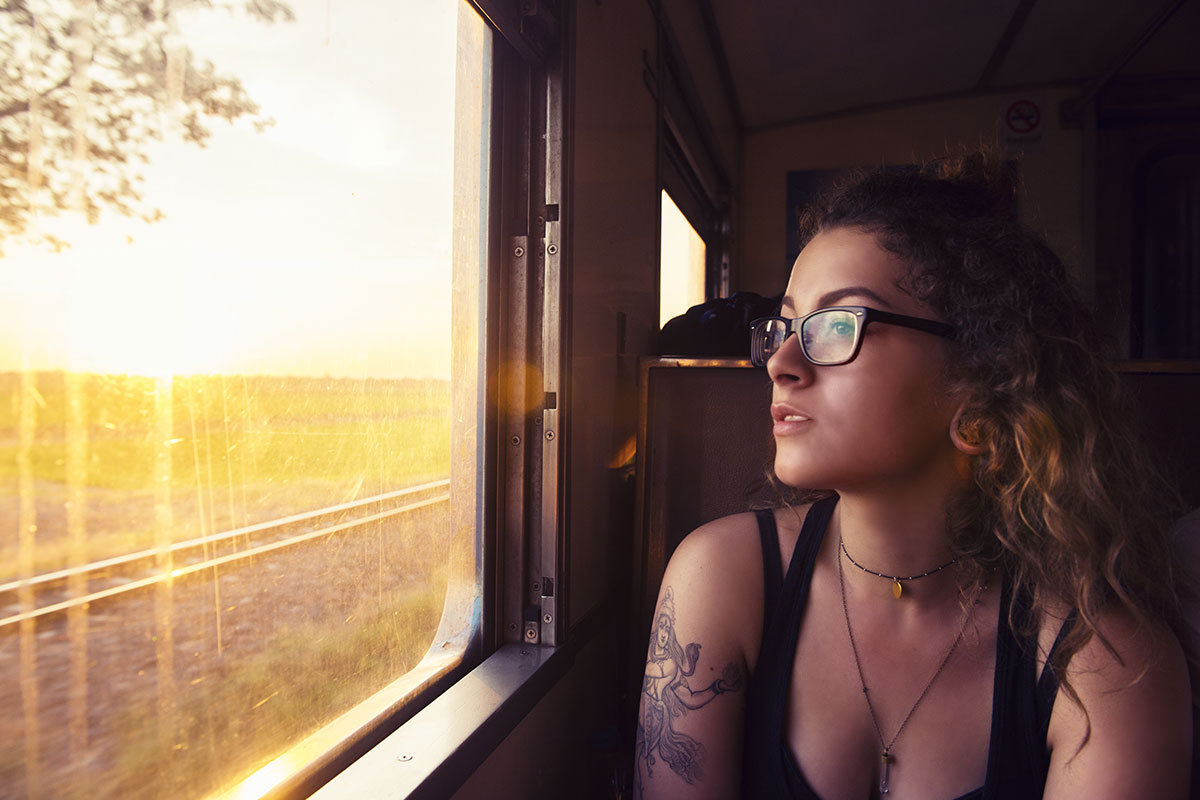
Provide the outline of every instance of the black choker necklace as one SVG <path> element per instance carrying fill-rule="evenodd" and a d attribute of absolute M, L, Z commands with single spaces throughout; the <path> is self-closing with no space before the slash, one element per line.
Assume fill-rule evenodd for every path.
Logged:
<path fill-rule="evenodd" d="M 844 540 L 839 536 L 839 545 L 842 552 L 853 566 L 867 573 L 892 581 L 892 593 L 897 600 L 902 596 L 903 590 L 902 582 L 916 580 L 936 573 L 952 565 L 957 562 L 957 557 L 933 569 L 917 575 L 907 576 L 896 576 L 884 574 L 861 565 L 850 556 L 844 544 Z"/>

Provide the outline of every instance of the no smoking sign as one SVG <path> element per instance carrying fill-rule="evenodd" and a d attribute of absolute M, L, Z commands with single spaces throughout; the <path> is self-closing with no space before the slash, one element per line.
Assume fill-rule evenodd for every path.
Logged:
<path fill-rule="evenodd" d="M 1005 107 L 1003 118 L 1005 145 L 1007 152 L 1026 152 L 1039 149 L 1042 141 L 1043 123 L 1043 116 L 1040 102 L 1029 98 L 1018 98 L 1007 101 Z"/>

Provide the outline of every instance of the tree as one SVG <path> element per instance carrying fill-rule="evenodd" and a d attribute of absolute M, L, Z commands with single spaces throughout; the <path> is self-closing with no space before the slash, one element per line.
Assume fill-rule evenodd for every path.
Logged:
<path fill-rule="evenodd" d="M 79 209 L 94 223 L 104 208 L 153 221 L 163 215 L 143 202 L 141 165 L 148 163 L 147 145 L 163 136 L 164 120 L 177 120 L 183 139 L 203 147 L 211 133 L 205 122 L 218 118 L 231 122 L 243 116 L 260 128 L 270 124 L 236 77 L 220 74 L 211 62 L 197 64 L 176 32 L 174 15 L 189 8 L 239 10 L 266 23 L 294 20 L 292 9 L 277 0 L 4 0 L 0 13 L 0 245 L 27 230 L 33 213 L 52 214 L 65 209 Z M 44 236 L 55 247 L 65 244 Z"/>

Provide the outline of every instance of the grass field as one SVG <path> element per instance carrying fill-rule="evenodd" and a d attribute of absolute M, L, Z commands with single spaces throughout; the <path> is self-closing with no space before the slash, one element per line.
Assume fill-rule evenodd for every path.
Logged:
<path fill-rule="evenodd" d="M 118 760 L 94 788 L 103 796 L 148 798 L 205 796 L 242 778 L 277 755 L 284 743 L 298 740 L 359 702 L 392 679 L 414 667 L 427 648 L 441 615 L 445 582 L 437 576 L 430 583 L 394 593 L 380 606 L 366 599 L 352 625 L 329 626 L 309 625 L 275 634 L 261 655 L 204 684 L 185 687 L 177 711 L 177 728 L 171 741 L 160 740 L 142 708 L 128 707 L 115 720 Z"/>
<path fill-rule="evenodd" d="M 170 530 L 158 532 L 172 542 L 234 528 L 449 476 L 449 382 L 436 380 L 385 380 L 241 376 L 179 376 L 163 379 L 138 376 L 42 372 L 28 375 L 0 373 L 0 515 L 17 521 L 23 492 L 35 515 L 34 573 L 39 573 L 155 545 L 165 495 L 169 498 Z M 20 541 L 15 523 L 0 534 L 0 580 L 16 576 Z M 85 506 L 80 535 L 68 536 L 68 507 L 79 497 Z"/>
<path fill-rule="evenodd" d="M 38 638 L 10 627 L 0 632 L 0 671 L 14 701 L 27 685 L 17 680 L 15 652 L 36 650 L 41 709 L 33 720 L 14 711 L 0 751 L 0 774 L 21 782 L 30 770 L 18 742 L 34 727 L 42 740 L 41 781 L 66 797 L 197 797 L 253 770 L 288 746 L 411 668 L 428 648 L 440 619 L 446 584 L 446 507 L 426 508 L 369 529 L 330 536 L 300 550 L 195 575 L 170 585 L 173 662 L 162 662 L 154 643 L 161 634 L 160 595 L 138 594 L 86 609 L 90 627 L 79 637 L 57 617 L 38 622 Z M 58 373 L 0 373 L 0 514 L 8 523 L 0 534 L 0 581 L 42 572 L 252 524 L 449 477 L 450 387 L 447 381 L 218 376 L 149 377 Z M 88 757 L 73 763 L 49 754 L 66 752 L 67 651 L 87 652 Z M 179 688 L 166 735 L 154 722 L 162 669 Z M 20 534 L 21 519 L 34 526 L 32 536 Z"/>

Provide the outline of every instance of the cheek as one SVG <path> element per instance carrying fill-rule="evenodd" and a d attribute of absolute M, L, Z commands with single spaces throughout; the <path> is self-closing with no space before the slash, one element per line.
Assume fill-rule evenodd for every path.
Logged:
<path fill-rule="evenodd" d="M 923 438 L 933 432 L 948 431 L 948 424 L 951 414 L 948 401 L 938 382 L 931 379 L 922 381 L 895 381 L 879 387 L 878 391 L 863 394 L 844 403 L 838 410 L 840 418 L 846 420 L 857 419 L 859 432 L 882 446 L 893 440 L 898 444 L 907 442 L 913 436 Z"/>
<path fill-rule="evenodd" d="M 915 469 L 953 449 L 949 434 L 949 423 L 953 413 L 940 376 L 919 371 L 893 373 L 887 370 L 878 370 L 870 374 L 871 380 L 855 380 L 853 386 L 840 387 L 831 380 L 819 390 L 820 417 L 805 435 L 779 438 L 776 443 L 775 471 L 780 480 L 789 485 L 825 489 L 846 486 L 875 475 L 896 474 Z"/>

